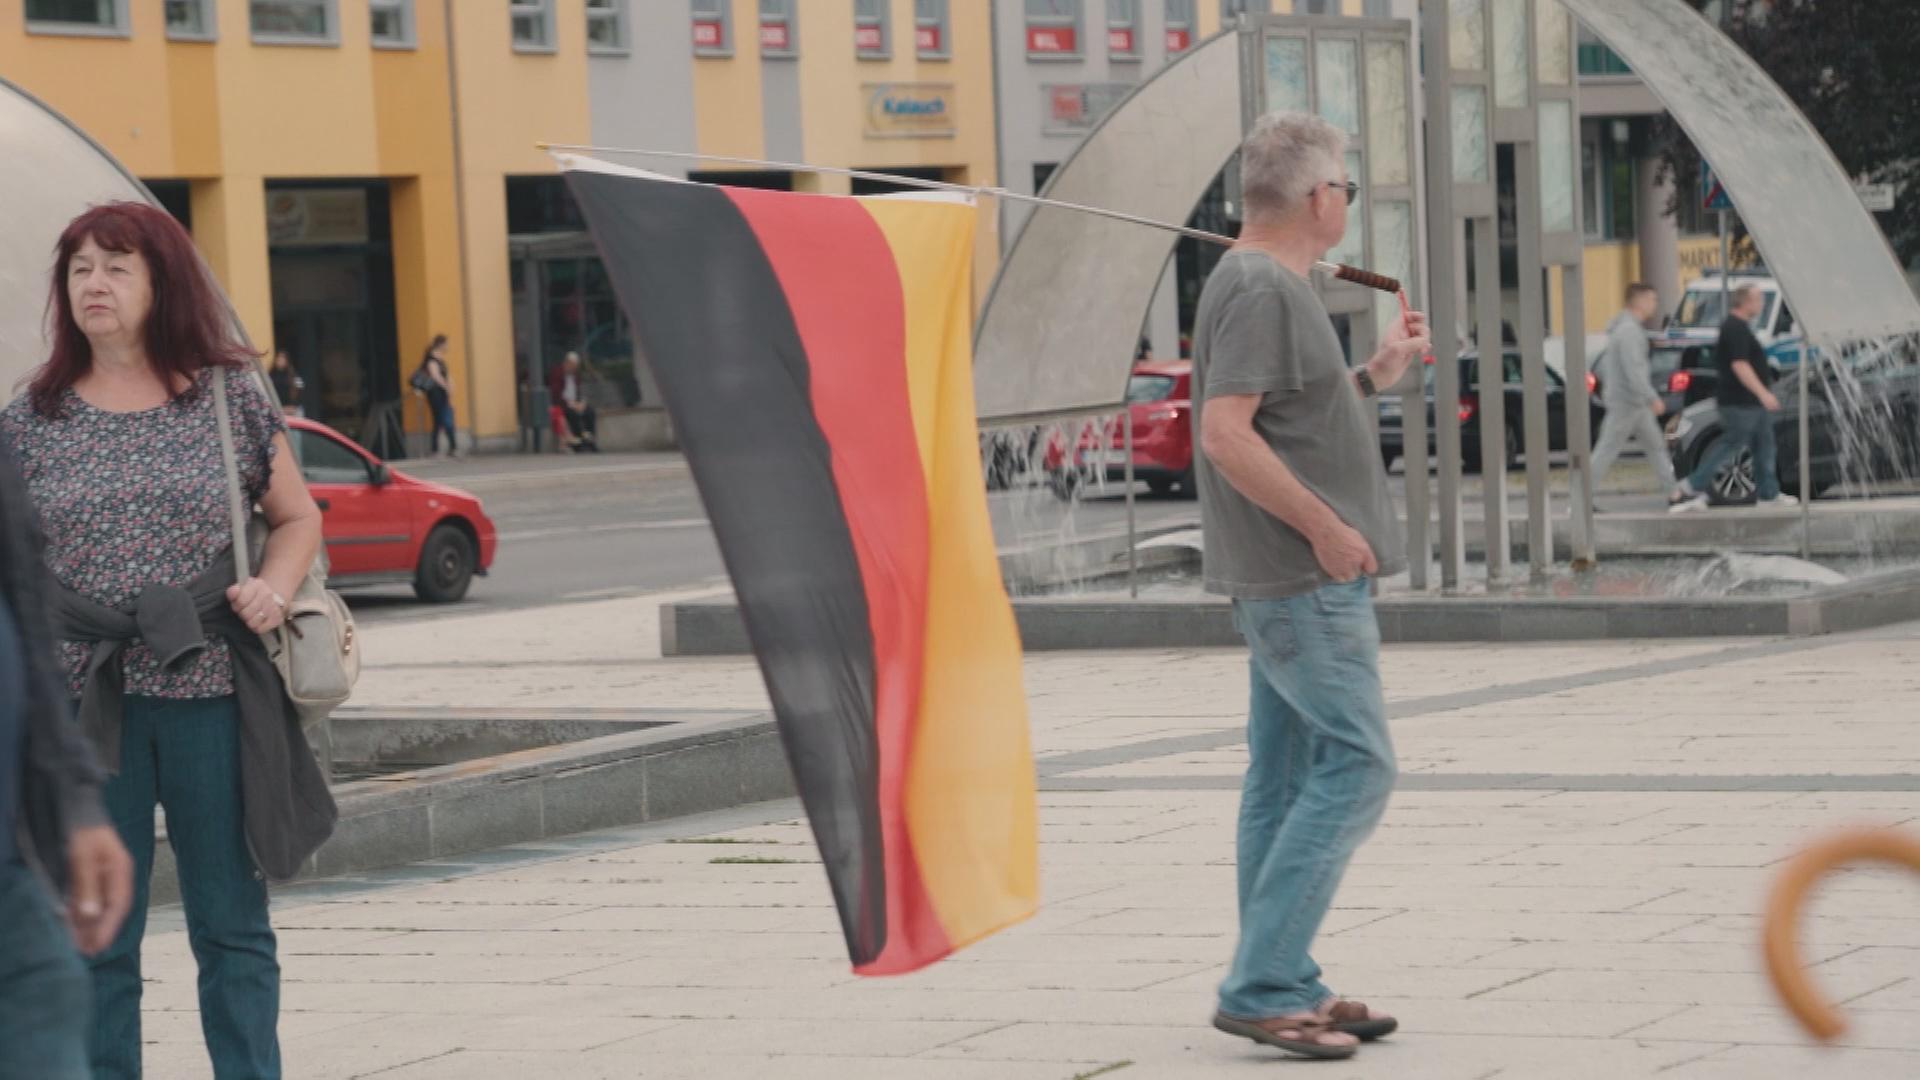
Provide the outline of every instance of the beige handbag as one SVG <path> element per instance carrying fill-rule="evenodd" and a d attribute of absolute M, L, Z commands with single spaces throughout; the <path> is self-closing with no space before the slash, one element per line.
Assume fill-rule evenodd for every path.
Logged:
<path fill-rule="evenodd" d="M 318 723 L 349 698 L 360 672 L 361 661 L 353 616 L 338 594 L 325 588 L 328 569 L 323 545 L 288 605 L 282 626 L 260 636 L 281 677 L 287 694 L 305 724 Z M 237 580 L 244 581 L 251 576 L 257 548 L 264 548 L 265 522 L 244 501 L 236 460 L 224 372 L 216 371 L 211 381 L 230 504 Z M 250 523 L 260 538 L 257 544 L 249 541 Z"/>

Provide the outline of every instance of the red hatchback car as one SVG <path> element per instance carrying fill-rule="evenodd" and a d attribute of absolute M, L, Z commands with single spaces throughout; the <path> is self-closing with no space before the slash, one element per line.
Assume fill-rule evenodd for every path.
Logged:
<path fill-rule="evenodd" d="M 1146 482 L 1155 495 L 1166 496 L 1178 491 L 1184 497 L 1195 496 L 1191 418 L 1191 363 L 1185 360 L 1146 361 L 1134 366 L 1125 395 L 1133 426 L 1133 471 L 1137 480 Z M 1125 429 L 1117 417 L 1082 429 L 1072 468 L 1068 468 L 1060 445 L 1049 446 L 1047 465 L 1055 492 L 1065 498 L 1085 479 L 1102 475 L 1106 481 L 1124 481 L 1126 468 Z"/>
<path fill-rule="evenodd" d="M 288 417 L 289 436 L 304 477 L 322 513 L 324 539 L 330 566 L 330 585 L 337 588 L 408 583 L 422 600 L 445 603 L 463 599 L 474 576 L 487 574 L 497 547 L 497 531 L 476 497 L 457 489 L 417 479 L 392 468 L 331 428 L 303 418 Z"/>

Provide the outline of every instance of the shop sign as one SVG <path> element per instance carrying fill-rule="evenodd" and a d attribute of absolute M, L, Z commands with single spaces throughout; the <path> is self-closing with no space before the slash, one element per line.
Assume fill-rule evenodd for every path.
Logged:
<path fill-rule="evenodd" d="M 1131 83 L 1094 83 L 1081 84 L 1047 85 L 1042 88 L 1046 108 L 1044 128 L 1049 134 L 1083 134 L 1093 127 L 1135 88 Z"/>
<path fill-rule="evenodd" d="M 1077 29 L 1069 26 L 1046 27 L 1030 26 L 1027 30 L 1027 52 L 1034 55 L 1057 55 L 1068 56 L 1078 54 Z"/>
<path fill-rule="evenodd" d="M 863 87 L 866 100 L 865 127 L 867 136 L 886 138 L 949 137 L 956 134 L 954 89 L 951 84 L 914 83 L 910 84 L 870 84 Z"/>
<path fill-rule="evenodd" d="M 273 247 L 287 247 L 364 244 L 369 241 L 369 216 L 366 190 L 361 188 L 270 189 L 265 196 L 269 242 Z"/>

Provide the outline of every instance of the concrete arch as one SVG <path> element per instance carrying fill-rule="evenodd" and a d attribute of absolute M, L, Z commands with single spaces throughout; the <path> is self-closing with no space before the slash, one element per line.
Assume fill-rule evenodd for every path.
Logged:
<path fill-rule="evenodd" d="M 1632 67 L 1686 131 L 1713 167 L 1812 341 L 1826 347 L 1920 331 L 1920 305 L 1881 231 L 1855 194 L 1851 182 L 1828 147 L 1801 112 L 1761 68 L 1701 14 L 1679 0 L 1561 0 L 1567 7 Z"/>
<path fill-rule="evenodd" d="M 1920 331 L 1920 305 L 1884 238 L 1825 142 L 1759 66 L 1683 0 L 1561 0 L 1635 69 L 1714 165 L 1812 341 L 1828 346 Z M 1122 395 L 1140 322 L 1175 243 L 1173 234 L 1056 208 L 1040 207 L 1010 248 L 981 317 L 976 338 L 975 379 L 979 416 L 990 422 L 1112 407 Z M 1241 79 L 1235 31 L 1219 34 L 1157 73 L 1120 104 L 1056 172 L 1046 194 L 1166 221 L 1184 221 L 1241 140 Z"/>
<path fill-rule="evenodd" d="M 0 175 L 0 323 L 0 399 L 11 399 L 19 382 L 45 359 L 47 347 L 44 324 L 48 283 L 54 244 L 67 223 L 89 205 L 110 200 L 152 201 L 150 193 L 109 154 L 52 109 L 14 85 L 0 79 L 0 155 L 9 165 Z"/>
<path fill-rule="evenodd" d="M 1115 405 L 1121 398 L 1145 313 L 1178 238 L 1176 234 L 1073 211 L 1041 205 L 1028 218 L 1002 264 L 977 328 L 974 364 L 977 414 L 987 421 L 1046 416 Z M 1185 221 L 1239 144 L 1242 130 L 1238 34 L 1229 31 L 1208 39 L 1140 85 L 1098 125 L 1053 176 L 1044 193 L 1050 198 L 1091 204 L 1164 221 Z"/>

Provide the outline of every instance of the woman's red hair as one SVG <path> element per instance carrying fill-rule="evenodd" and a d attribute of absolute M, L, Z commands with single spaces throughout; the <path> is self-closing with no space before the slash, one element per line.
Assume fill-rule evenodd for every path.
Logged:
<path fill-rule="evenodd" d="M 52 342 L 51 356 L 29 381 L 28 397 L 37 414 L 58 417 L 63 396 L 92 367 L 92 346 L 75 321 L 67 284 L 69 263 L 88 238 L 107 251 L 141 254 L 150 272 L 153 302 L 143 332 L 148 359 L 170 389 L 193 384 L 196 375 L 210 366 L 237 367 L 255 361 L 253 355 L 235 336 L 227 307 L 201 261 L 187 232 L 166 212 L 142 203 L 119 201 L 92 207 L 74 219 L 58 239 L 48 302 Z M 174 389 L 176 399 L 185 392 Z"/>

